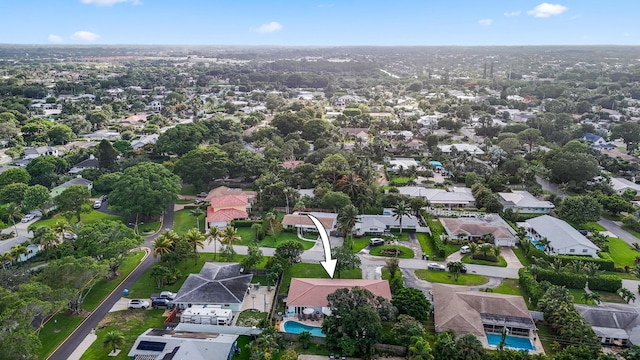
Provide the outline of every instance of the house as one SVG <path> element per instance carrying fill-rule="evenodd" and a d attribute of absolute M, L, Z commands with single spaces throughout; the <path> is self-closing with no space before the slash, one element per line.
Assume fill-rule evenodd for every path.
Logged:
<path fill-rule="evenodd" d="M 234 189 L 223 186 L 210 190 L 205 200 L 210 202 L 210 205 L 207 209 L 207 222 L 210 227 L 225 227 L 230 221 L 248 218 L 248 214 L 251 210 L 251 205 L 255 200 L 256 192 L 250 191 L 243 191 L 240 189 Z"/>
<path fill-rule="evenodd" d="M 132 147 L 134 150 L 137 149 L 141 148 L 148 144 L 155 144 L 160 136 L 157 134 L 152 134 L 150 135 L 146 135 L 142 136 L 139 138 L 132 141 L 131 142 Z"/>
<path fill-rule="evenodd" d="M 94 155 L 90 155 L 89 159 L 84 160 L 76 164 L 69 170 L 69 174 L 74 175 L 75 175 L 86 169 L 95 169 L 99 168 L 99 160 L 94 157 Z"/>
<path fill-rule="evenodd" d="M 34 159 L 40 156 L 47 155 L 59 156 L 58 150 L 56 148 L 48 146 L 39 146 L 41 147 L 31 148 L 25 149 L 23 153 L 24 157 L 24 159 Z"/>
<path fill-rule="evenodd" d="M 22 244 L 28 243 L 27 248 L 27 254 L 22 254 L 15 260 L 18 262 L 22 262 L 27 260 L 33 257 L 38 253 L 40 249 L 39 245 L 31 243 L 31 238 L 24 236 L 15 236 L 15 237 L 0 241 L 0 254 L 4 254 L 7 252 L 11 252 L 13 248 Z M 15 228 L 11 227 L 5 230 L 9 230 L 12 234 Z"/>
<path fill-rule="evenodd" d="M 427 188 L 416 186 L 406 186 L 397 188 L 400 194 L 406 195 L 410 197 L 419 197 L 428 202 L 431 206 L 451 209 L 456 208 L 475 208 L 475 199 L 470 189 L 461 187 L 453 187 L 449 189 L 431 188 Z"/>
<path fill-rule="evenodd" d="M 494 241 L 494 245 L 512 247 L 516 245 L 517 241 L 516 231 L 510 226 L 497 214 L 487 214 L 481 217 L 459 218 L 439 218 L 450 239 L 464 239 L 475 242 L 484 238 L 488 234 L 493 235 Z"/>
<path fill-rule="evenodd" d="M 583 235 L 566 222 L 548 215 L 544 215 L 535 218 L 529 219 L 523 224 L 524 228 L 533 239 L 534 245 L 542 238 L 548 239 L 550 243 L 546 250 L 547 253 L 554 255 L 576 255 L 596 257 L 600 249 Z"/>
<path fill-rule="evenodd" d="M 554 204 L 548 201 L 543 201 L 538 199 L 528 192 L 526 191 L 514 191 L 510 192 L 502 192 L 498 193 L 501 203 L 505 210 L 510 209 L 516 212 L 524 214 L 549 214 L 554 207 Z"/>
<path fill-rule="evenodd" d="M 582 139 L 594 146 L 598 146 L 602 145 L 607 144 L 607 141 L 602 137 L 598 135 L 591 133 L 585 133 Z"/>
<path fill-rule="evenodd" d="M 466 152 L 472 155 L 483 155 L 484 151 L 477 146 L 471 144 L 459 143 L 461 144 L 442 145 L 438 145 L 438 147 L 442 152 L 446 154 L 450 154 L 454 149 L 459 152 Z"/>
<path fill-rule="evenodd" d="M 191 332 L 166 329 L 149 329 L 137 338 L 128 354 L 129 358 L 141 360 L 181 359 L 200 360 L 231 360 L 237 348 L 237 342 L 238 335 L 203 332 Z"/>
<path fill-rule="evenodd" d="M 368 128 L 341 128 L 340 131 L 343 134 L 348 138 L 357 139 L 365 143 L 369 141 Z"/>
<path fill-rule="evenodd" d="M 183 323 L 204 324 L 219 325 L 231 325 L 233 317 L 233 312 L 228 309 L 224 309 L 219 305 L 215 306 L 205 305 L 193 305 L 185 309 L 184 309 L 180 315 L 180 322 Z"/>
<path fill-rule="evenodd" d="M 149 110 L 153 111 L 158 112 L 162 110 L 163 106 L 161 102 L 157 100 L 152 100 L 146 107 L 146 109 Z"/>
<path fill-rule="evenodd" d="M 574 304 L 575 307 L 581 315 L 591 326 L 599 340 L 604 345 L 630 346 L 640 344 L 640 309 L 637 305 L 609 303 L 604 303 L 597 306 L 593 306 Z"/>
<path fill-rule="evenodd" d="M 395 217 L 395 215 L 359 215 L 356 223 L 352 231 L 357 236 L 362 236 L 366 234 L 373 235 L 378 235 L 389 232 L 393 229 L 398 231 L 400 228 L 400 220 Z M 415 216 L 405 215 L 402 218 L 402 230 L 416 230 L 419 226 L 419 221 Z"/>
<path fill-rule="evenodd" d="M 493 337 L 502 333 L 503 329 L 507 328 L 509 336 L 530 340 L 535 353 L 544 353 L 541 344 L 534 334 L 536 326 L 527 308 L 526 304 L 521 296 L 508 295 L 486 292 L 472 291 L 469 287 L 434 283 L 432 288 L 434 309 L 434 324 L 436 332 L 440 333 L 449 330 L 454 330 L 457 336 L 472 334 L 477 337 L 485 348 L 495 349 L 497 343 L 489 341 L 489 337 Z"/>
<path fill-rule="evenodd" d="M 302 314 L 305 308 L 313 308 L 317 314 L 322 313 L 326 315 L 330 315 L 332 310 L 328 308 L 328 303 L 327 296 L 335 292 L 336 290 L 345 288 L 350 289 L 357 287 L 363 288 L 369 290 L 375 297 L 380 296 L 390 301 L 392 295 L 389 284 L 387 280 L 344 279 L 295 278 L 292 278 L 287 296 L 285 300 L 289 315 L 298 314 Z"/>
<path fill-rule="evenodd" d="M 636 195 L 640 195 L 640 184 L 637 184 L 624 178 L 611 178 L 610 183 L 612 188 L 617 194 L 621 195 L 625 193 L 625 191 L 630 190 L 636 191 Z"/>
<path fill-rule="evenodd" d="M 53 188 L 50 193 L 52 198 L 54 198 L 64 191 L 66 189 L 74 185 L 79 185 L 86 186 L 91 192 L 92 188 L 93 182 L 89 180 L 83 178 L 79 176 L 79 177 L 74 178 L 58 186 Z"/>
<path fill-rule="evenodd" d="M 104 139 L 105 140 L 110 140 L 108 141 L 116 140 L 120 140 L 121 136 L 119 132 L 111 130 L 107 130 L 105 129 L 103 130 L 99 130 L 89 134 L 83 135 L 85 139 L 90 140 L 99 141 Z"/>
<path fill-rule="evenodd" d="M 206 262 L 199 274 L 190 274 L 185 281 L 173 300 L 174 304 L 180 309 L 185 309 L 195 306 L 205 306 L 215 308 L 230 310 L 234 312 L 239 312 L 250 285 L 253 274 L 245 274 L 241 272 L 241 265 L 237 263 L 224 263 Z"/>
<path fill-rule="evenodd" d="M 337 230 L 337 222 L 338 214 L 334 213 L 312 212 L 295 212 L 292 214 L 288 214 L 283 217 L 281 224 L 286 229 L 291 229 L 295 228 L 300 235 L 303 232 L 316 232 L 318 231 L 314 224 L 311 220 L 308 215 L 312 215 L 318 219 L 326 230 L 328 236 Z"/>
<path fill-rule="evenodd" d="M 418 169 L 419 166 L 419 162 L 412 158 L 397 158 L 393 159 L 384 159 L 390 165 L 385 169 L 388 171 L 395 172 L 395 173 L 412 168 Z"/>

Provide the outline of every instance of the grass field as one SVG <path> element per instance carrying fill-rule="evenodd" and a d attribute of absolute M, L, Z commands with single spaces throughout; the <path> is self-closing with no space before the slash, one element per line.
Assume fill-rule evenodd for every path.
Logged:
<path fill-rule="evenodd" d="M 616 238 L 609 238 L 608 247 L 609 245 L 609 254 L 614 261 L 616 267 L 633 266 L 635 258 L 640 256 L 640 252 L 631 249 L 631 246 L 623 240 Z"/>
<path fill-rule="evenodd" d="M 321 264 L 297 263 L 292 265 L 284 272 L 283 276 L 282 285 L 280 289 L 280 293 L 288 293 L 291 278 L 330 278 Z M 347 270 L 342 272 L 340 278 L 349 279 L 362 279 L 362 270 L 358 267 L 357 269 Z M 334 276 L 338 279 L 337 272 Z"/>
<path fill-rule="evenodd" d="M 602 302 L 625 303 L 621 297 L 615 293 L 601 291 L 597 291 L 598 294 L 600 294 Z M 581 289 L 568 289 L 570 294 L 572 295 L 574 299 L 573 302 L 579 304 L 586 304 L 582 297 L 585 291 Z M 590 301 L 589 305 L 593 305 Z"/>
<path fill-rule="evenodd" d="M 637 238 L 640 239 L 640 232 L 636 231 L 625 225 L 624 226 L 623 224 L 622 229 L 626 231 Z"/>
<path fill-rule="evenodd" d="M 423 252 L 425 252 L 430 258 L 434 258 L 435 251 L 434 250 L 431 244 L 431 240 L 429 239 L 429 235 L 426 233 L 416 233 L 416 236 L 421 246 Z"/>
<path fill-rule="evenodd" d="M 291 240 L 299 241 L 303 244 L 305 251 L 311 248 L 315 245 L 315 241 L 307 241 L 299 239 L 295 233 L 287 232 L 282 232 L 275 237 L 267 236 L 257 244 L 261 247 L 268 247 L 275 248 L 280 243 L 284 241 Z M 240 241 L 235 244 L 239 245 L 243 245 L 247 246 L 255 241 L 255 232 L 249 227 L 244 227 L 240 228 L 237 228 L 238 233 L 241 237 Z"/>
<path fill-rule="evenodd" d="M 161 223 L 160 221 L 155 221 L 157 222 L 152 222 L 143 224 L 139 224 L 137 228 L 138 232 L 139 235 L 143 236 L 155 233 L 157 231 L 160 229 Z"/>
<path fill-rule="evenodd" d="M 124 222 L 124 218 L 120 216 L 103 213 L 92 209 L 89 213 L 81 213 L 81 222 L 84 224 L 90 223 L 99 220 L 110 220 Z M 28 227 L 32 228 L 34 227 L 45 226 L 52 227 L 59 221 L 68 221 L 60 214 L 59 214 L 47 219 L 42 219 L 35 222 Z M 77 222 L 75 216 L 71 221 L 73 223 Z"/>
<path fill-rule="evenodd" d="M 523 297 L 524 300 L 530 310 L 535 310 L 535 308 L 531 306 L 525 293 L 519 286 L 518 280 L 514 279 L 504 279 L 501 284 L 497 287 L 493 289 L 494 293 L 519 296 Z"/>
<path fill-rule="evenodd" d="M 43 359 L 57 347 L 79 324 L 85 318 L 81 316 L 68 316 L 63 313 L 59 313 L 47 322 L 40 331 L 39 336 L 42 346 L 37 353 L 38 359 Z M 110 293 L 117 287 L 120 283 L 135 267 L 140 261 L 144 254 L 143 250 L 133 254 L 125 260 L 120 269 L 120 276 L 114 279 L 97 283 L 86 298 L 82 306 L 86 311 L 91 311 Z"/>
<path fill-rule="evenodd" d="M 174 217 L 174 230 L 177 234 L 182 235 L 187 233 L 189 229 L 196 228 L 196 218 L 190 214 L 190 209 L 183 209 L 175 212 Z M 198 217 L 198 223 L 201 231 L 204 232 L 205 230 L 204 225 L 206 213 Z"/>
<path fill-rule="evenodd" d="M 374 247 L 370 249 L 370 254 L 376 256 L 391 257 L 395 257 L 407 259 L 410 259 L 414 258 L 414 254 L 413 250 L 407 247 L 402 246 L 388 245 L 383 245 L 381 246 Z M 401 253 L 397 256 L 394 254 L 386 254 L 382 251 L 395 251 L 396 249 Z"/>
<path fill-rule="evenodd" d="M 415 270 L 416 276 L 421 279 L 429 282 L 450 284 L 459 285 L 475 286 L 485 284 L 490 280 L 487 277 L 479 275 L 473 274 L 460 274 L 459 278 L 457 282 L 454 279 L 453 275 L 447 271 L 442 271 L 422 269 Z"/>
<path fill-rule="evenodd" d="M 521 247 L 516 247 L 518 248 L 513 248 L 513 251 L 523 266 L 528 266 L 530 263 L 529 259 L 525 256 L 524 252 Z"/>
<path fill-rule="evenodd" d="M 494 262 L 486 260 L 474 259 L 472 259 L 471 254 L 468 254 L 463 257 L 462 256 L 461 262 L 466 264 L 470 264 L 483 265 L 489 266 L 506 267 L 507 263 L 505 259 L 501 256 L 499 256 L 498 262 Z"/>
<path fill-rule="evenodd" d="M 125 310 L 107 314 L 101 321 L 96 331 L 97 339 L 85 352 L 80 360 L 105 359 L 130 359 L 127 355 L 138 336 L 150 328 L 163 328 L 165 318 L 162 317 L 164 310 Z M 111 347 L 104 347 L 103 343 L 107 333 L 114 330 L 118 330 L 123 333 L 125 340 L 124 344 L 120 347 L 121 351 L 116 357 L 110 357 Z"/>

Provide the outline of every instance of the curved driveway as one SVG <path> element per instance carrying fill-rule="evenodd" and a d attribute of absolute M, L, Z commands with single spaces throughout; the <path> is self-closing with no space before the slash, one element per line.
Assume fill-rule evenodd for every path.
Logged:
<path fill-rule="evenodd" d="M 93 329 L 97 327 L 99 323 L 113 306 L 122 296 L 123 290 L 132 286 L 157 260 L 150 254 L 129 276 L 126 280 L 121 283 L 103 302 L 86 317 L 84 321 L 47 359 L 54 360 L 66 360 L 80 344 L 91 331 Z M 151 243 L 164 229 L 173 229 L 174 214 L 173 203 L 165 213 L 162 227 L 160 231 L 153 235 L 144 237 L 145 243 L 143 246 L 153 249 Z"/>

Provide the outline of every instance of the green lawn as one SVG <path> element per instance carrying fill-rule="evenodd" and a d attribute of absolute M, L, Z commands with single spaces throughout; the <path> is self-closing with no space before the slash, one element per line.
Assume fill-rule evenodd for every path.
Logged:
<path fill-rule="evenodd" d="M 407 176 L 402 176 L 390 175 L 388 179 L 390 183 L 394 183 L 398 186 L 403 186 L 415 179 L 415 177 Z"/>
<path fill-rule="evenodd" d="M 454 279 L 453 275 L 447 271 L 442 271 L 422 269 L 415 270 L 416 276 L 421 279 L 429 282 L 438 283 L 473 286 L 481 285 L 486 283 L 490 280 L 487 277 L 479 275 L 473 274 L 460 274 L 459 278 L 457 282 Z"/>
<path fill-rule="evenodd" d="M 137 228 L 138 232 L 141 236 L 152 234 L 156 232 L 160 229 L 161 225 L 161 221 L 155 221 L 157 222 L 152 222 L 143 224 L 139 224 Z"/>
<path fill-rule="evenodd" d="M 59 313 L 47 322 L 42 328 L 39 334 L 42 346 L 37 353 L 38 359 L 44 359 L 77 327 L 84 318 L 81 316 L 68 316 L 64 313 Z M 114 279 L 107 281 L 102 281 L 96 284 L 84 301 L 82 307 L 88 311 L 92 310 L 110 293 L 117 287 L 120 283 L 135 267 L 140 261 L 144 254 L 143 250 L 133 254 L 125 260 L 120 269 L 120 276 Z"/>
<path fill-rule="evenodd" d="M 179 194 L 182 195 L 194 195 L 194 197 L 197 193 L 197 192 L 194 185 L 190 185 L 186 186 L 183 186 L 181 189 Z"/>
<path fill-rule="evenodd" d="M 315 241 L 308 241 L 302 240 L 298 238 L 296 233 L 288 232 L 283 231 L 275 237 L 267 236 L 261 241 L 257 244 L 261 247 L 268 247 L 275 248 L 280 243 L 284 241 L 291 240 L 299 241 L 303 244 L 305 251 L 311 248 L 315 245 Z M 239 245 L 243 245 L 247 246 L 255 241 L 255 232 L 249 227 L 243 227 L 237 228 L 238 234 L 241 238 L 241 240 L 235 244 Z"/>
<path fill-rule="evenodd" d="M 322 266 L 318 263 L 314 264 L 306 263 L 299 263 L 291 265 L 285 272 L 284 271 L 282 285 L 279 293 L 287 293 L 292 278 L 329 278 L 328 274 Z M 340 278 L 351 279 L 362 279 L 362 270 L 358 267 L 357 269 L 347 270 L 342 272 Z M 336 273 L 334 278 L 338 278 L 337 273 Z"/>
<path fill-rule="evenodd" d="M 374 247 L 370 250 L 370 254 L 375 256 L 394 257 L 402 258 L 406 259 L 410 259 L 414 258 L 414 254 L 413 250 L 407 247 L 402 246 L 390 245 L 383 245 L 381 246 Z M 401 254 L 395 255 L 396 248 Z M 395 254 L 384 253 L 387 252 L 391 252 L 392 250 Z"/>
<path fill-rule="evenodd" d="M 421 246 L 423 252 L 425 252 L 431 258 L 435 257 L 434 256 L 435 252 L 432 246 L 431 240 L 429 239 L 429 235 L 426 233 L 416 233 L 417 238 Z"/>
<path fill-rule="evenodd" d="M 182 275 L 173 285 L 167 285 L 162 289 L 158 289 L 155 281 L 151 276 L 151 269 L 147 270 L 137 282 L 129 289 L 130 291 L 129 297 L 134 298 L 141 298 L 145 299 L 150 297 L 154 293 L 164 290 L 175 292 L 179 290 L 189 274 L 195 273 L 199 273 L 205 262 L 212 261 L 222 262 L 223 260 L 220 255 L 214 256 L 216 254 L 210 253 L 200 253 L 196 262 L 194 258 L 187 259 L 175 266 L 181 271 Z M 268 257 L 265 256 L 260 264 L 257 265 L 257 268 L 262 269 L 265 267 Z M 246 256 L 242 255 L 236 255 L 232 260 L 232 262 L 240 262 Z"/>
<path fill-rule="evenodd" d="M 636 231 L 625 225 L 624 226 L 623 224 L 622 229 L 626 231 L 637 238 L 640 239 L 640 232 Z"/>
<path fill-rule="evenodd" d="M 600 294 L 602 302 L 625 303 L 621 297 L 615 293 L 601 291 L 597 291 L 598 294 Z M 585 291 L 581 289 L 567 289 L 574 298 L 574 303 L 581 304 L 586 304 L 582 298 Z M 589 305 L 593 305 L 590 301 Z"/>
<path fill-rule="evenodd" d="M 513 251 L 523 266 L 528 266 L 530 263 L 529 259 L 525 256 L 524 252 L 521 247 L 516 247 L 518 248 L 513 248 Z"/>
<path fill-rule="evenodd" d="M 609 254 L 614 261 L 616 267 L 624 268 L 626 266 L 633 266 L 635 258 L 640 256 L 640 252 L 631 249 L 631 246 L 623 240 L 618 238 L 609 238 L 608 247 L 609 245 Z"/>
<path fill-rule="evenodd" d="M 353 238 L 353 253 L 358 253 L 369 245 L 369 241 L 372 237 L 365 236 L 363 237 L 357 238 Z"/>
<path fill-rule="evenodd" d="M 237 326 L 254 327 L 259 327 L 262 320 L 266 319 L 267 313 L 261 312 L 257 310 L 251 309 L 243 311 L 238 315 L 237 323 L 236 321 Z"/>
<path fill-rule="evenodd" d="M 130 359 L 127 355 L 138 336 L 150 328 L 164 328 L 164 322 L 165 318 L 162 317 L 164 310 L 125 310 L 107 314 L 100 324 L 96 331 L 97 339 L 85 352 L 81 358 L 82 360 L 103 359 Z M 123 333 L 125 340 L 124 344 L 120 347 L 121 351 L 116 357 L 109 357 L 110 347 L 105 348 L 103 343 L 107 333 L 114 330 L 118 330 Z"/>
<path fill-rule="evenodd" d="M 176 233 L 180 235 L 184 235 L 189 230 L 196 227 L 196 218 L 190 214 L 190 209 L 183 209 L 175 212 L 174 217 L 174 226 L 173 228 Z M 200 229 L 203 233 L 205 230 L 204 225 L 206 214 L 204 214 L 200 216 L 199 215 L 198 220 Z"/>
<path fill-rule="evenodd" d="M 485 265 L 489 266 L 506 267 L 507 263 L 505 259 L 501 256 L 499 256 L 499 261 L 497 262 L 487 261 L 489 260 L 472 259 L 471 254 L 466 254 L 461 260 L 462 263 L 468 264 Z"/>
<path fill-rule="evenodd" d="M 92 209 L 89 213 L 81 213 L 81 219 L 82 223 L 87 224 L 99 220 L 108 220 L 119 221 L 124 222 L 124 218 L 120 216 L 112 215 L 103 213 Z M 52 227 L 59 221 L 67 221 L 61 214 L 59 214 L 47 219 L 41 219 L 35 222 L 28 227 L 30 228 L 45 226 Z M 74 223 L 76 219 L 75 216 L 70 222 Z"/>
<path fill-rule="evenodd" d="M 514 279 L 504 279 L 498 287 L 494 288 L 492 292 L 502 294 L 520 296 L 522 297 L 530 310 L 535 310 L 528 301 L 528 298 L 523 290 L 519 286 L 518 280 Z"/>
<path fill-rule="evenodd" d="M 596 231 L 603 232 L 608 230 L 596 222 L 589 222 L 583 224 L 578 227 L 580 229 L 585 229 L 591 231 Z"/>

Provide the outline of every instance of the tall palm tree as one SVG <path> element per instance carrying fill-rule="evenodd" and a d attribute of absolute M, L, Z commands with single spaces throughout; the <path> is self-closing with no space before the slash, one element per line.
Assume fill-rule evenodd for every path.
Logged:
<path fill-rule="evenodd" d="M 233 243 L 242 239 L 237 233 L 237 229 L 229 224 L 225 229 L 221 235 L 221 239 L 220 240 L 221 244 L 225 246 L 224 251 L 227 253 L 234 253 Z"/>
<path fill-rule="evenodd" d="M 213 227 L 209 227 L 207 234 L 207 239 L 209 244 L 214 243 L 214 261 L 217 255 L 217 243 L 221 237 L 221 233 L 218 227 L 216 226 L 211 226 Z"/>
<path fill-rule="evenodd" d="M 21 210 L 21 206 L 15 203 L 9 203 L 5 209 L 7 217 L 14 227 L 15 231 L 15 235 L 18 236 L 18 233 L 16 223 L 16 219 L 22 218 L 24 215 Z"/>
<path fill-rule="evenodd" d="M 196 226 L 198 230 L 200 229 L 199 224 L 199 217 L 204 214 L 204 212 L 200 207 L 196 207 L 196 208 L 190 210 L 189 213 L 190 215 L 195 217 L 196 219 Z"/>
<path fill-rule="evenodd" d="M 454 279 L 457 283 L 460 274 L 463 268 L 464 268 L 464 264 L 461 262 L 457 261 L 455 262 L 448 262 L 446 265 L 449 272 L 453 274 L 454 278 Z"/>
<path fill-rule="evenodd" d="M 586 304 L 590 304 L 588 303 L 591 302 L 595 304 L 600 304 L 601 302 L 601 297 L 599 293 L 595 292 L 591 292 L 589 293 L 585 291 L 582 295 L 581 298 Z"/>
<path fill-rule="evenodd" d="M 554 260 L 550 265 L 551 269 L 558 273 L 559 273 L 565 270 L 566 267 L 565 266 L 561 259 L 554 259 Z"/>
<path fill-rule="evenodd" d="M 64 242 L 64 233 L 67 232 L 72 232 L 72 230 L 70 224 L 65 220 L 60 220 L 62 221 L 57 221 L 52 228 L 53 232 L 59 235 L 60 237 L 60 242 Z"/>
<path fill-rule="evenodd" d="M 341 209 L 337 219 L 340 230 L 344 232 L 346 238 L 352 237 L 352 231 L 358 219 L 358 212 L 355 206 L 351 204 Z"/>
<path fill-rule="evenodd" d="M 480 341 L 472 334 L 467 334 L 457 339 L 456 344 L 461 354 L 465 354 L 461 359 L 484 359 L 484 350 Z"/>
<path fill-rule="evenodd" d="M 400 233 L 402 233 L 402 223 L 404 216 L 408 216 L 411 217 L 411 210 L 407 203 L 403 200 L 400 200 L 393 209 L 394 217 L 397 220 L 399 220 L 400 229 Z"/>
<path fill-rule="evenodd" d="M 499 262 L 499 258 L 502 250 L 502 247 L 498 245 L 496 245 L 491 247 L 491 251 L 492 255 L 497 259 L 495 260 Z"/>
<path fill-rule="evenodd" d="M 184 239 L 192 246 L 192 250 L 196 257 L 196 263 L 199 256 L 197 249 L 199 247 L 204 250 L 204 244 L 205 236 L 197 228 L 192 228 L 184 235 Z"/>
<path fill-rule="evenodd" d="M 112 330 L 106 334 L 105 338 L 103 342 L 104 347 L 110 347 L 112 348 L 112 352 L 115 353 L 119 347 L 123 346 L 124 342 L 125 342 L 125 338 L 123 334 L 120 330 Z"/>
<path fill-rule="evenodd" d="M 23 255 L 27 255 L 28 253 L 27 247 L 23 244 L 18 245 L 14 246 L 11 249 L 11 254 L 14 258 L 14 262 L 20 260 L 20 256 Z"/>
<path fill-rule="evenodd" d="M 170 230 L 166 230 L 153 241 L 151 242 L 154 247 L 153 254 L 155 258 L 158 255 L 162 256 L 172 251 L 175 243 L 179 240 L 179 236 L 174 231 Z"/>
<path fill-rule="evenodd" d="M 2 263 L 2 268 L 5 269 L 6 269 L 6 263 L 8 262 L 12 265 L 15 260 L 15 258 L 11 252 L 8 251 L 6 252 L 0 256 L 0 260 Z"/>
<path fill-rule="evenodd" d="M 42 246 L 44 251 L 47 252 L 56 248 L 59 244 L 63 242 L 63 240 L 58 238 L 54 232 L 48 229 L 45 231 L 36 238 L 34 236 L 34 240 L 36 240 L 40 246 Z"/>

